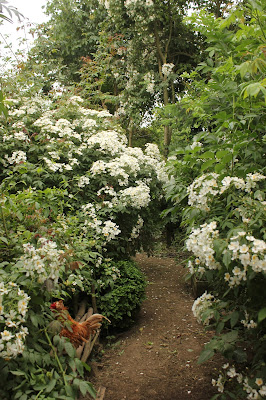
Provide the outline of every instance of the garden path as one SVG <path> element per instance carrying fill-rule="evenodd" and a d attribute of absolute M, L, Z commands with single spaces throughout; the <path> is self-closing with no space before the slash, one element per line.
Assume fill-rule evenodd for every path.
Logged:
<path fill-rule="evenodd" d="M 93 362 L 94 377 L 90 379 L 96 388 L 102 386 L 106 388 L 104 400 L 210 400 L 215 391 L 211 384 L 211 379 L 217 367 L 217 362 L 212 361 L 198 366 L 197 360 L 204 344 L 210 337 L 210 333 L 205 333 L 203 327 L 199 325 L 193 316 L 191 309 L 194 300 L 190 287 L 184 282 L 184 257 L 179 259 L 168 257 L 148 257 L 144 254 L 139 254 L 135 259 L 148 278 L 147 297 L 143 304 L 135 325 L 130 329 L 122 334 L 110 348 L 106 349 L 100 361 Z"/>

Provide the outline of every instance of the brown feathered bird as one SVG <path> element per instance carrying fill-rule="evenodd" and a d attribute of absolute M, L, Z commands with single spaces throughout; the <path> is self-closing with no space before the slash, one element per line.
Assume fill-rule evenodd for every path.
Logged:
<path fill-rule="evenodd" d="M 91 335 L 95 333 L 100 326 L 103 318 L 111 322 L 107 318 L 100 314 L 94 314 L 85 321 L 80 323 L 74 320 L 70 315 L 66 306 L 65 308 L 62 299 L 51 304 L 50 308 L 58 313 L 56 317 L 61 324 L 62 328 L 59 335 L 69 338 L 74 347 L 77 348 L 85 342 L 87 342 Z"/>

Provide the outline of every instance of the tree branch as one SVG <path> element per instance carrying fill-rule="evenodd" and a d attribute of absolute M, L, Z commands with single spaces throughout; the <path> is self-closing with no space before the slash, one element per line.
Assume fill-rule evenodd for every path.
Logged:
<path fill-rule="evenodd" d="M 154 21 L 154 27 L 155 41 L 157 52 L 158 55 L 160 59 L 163 65 L 166 62 L 166 58 L 163 53 L 161 48 L 159 36 L 158 32 L 157 25 L 156 21 Z"/>
<path fill-rule="evenodd" d="M 165 58 L 167 58 L 168 51 L 172 36 L 173 26 L 171 15 L 170 8 L 170 3 L 168 3 L 169 19 L 169 23 L 170 27 L 169 36 L 166 44 L 165 51 Z"/>

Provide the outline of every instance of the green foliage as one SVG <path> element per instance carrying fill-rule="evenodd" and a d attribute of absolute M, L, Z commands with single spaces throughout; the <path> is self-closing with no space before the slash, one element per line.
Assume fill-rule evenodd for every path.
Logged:
<path fill-rule="evenodd" d="M 0 0 L 0 18 L 5 20 L 9 22 L 12 22 L 13 13 L 19 20 L 24 17 L 23 16 L 17 9 L 8 3 L 8 1 L 4 0 Z M 5 15 L 8 14 L 8 16 Z"/>
<path fill-rule="evenodd" d="M 78 96 L 67 96 L 60 99 L 40 95 L 36 97 L 10 100 L 8 119 L 0 125 L 1 148 L 0 153 L 0 251 L 0 316 L 0 342 L 1 370 L 9 384 L 1 389 L 1 398 L 36 399 L 76 399 L 79 394 L 95 396 L 93 388 L 84 379 L 84 369 L 88 366 L 81 364 L 71 343 L 62 339 L 55 334 L 58 327 L 49 311 L 49 303 L 55 299 L 64 299 L 74 314 L 73 303 L 86 296 L 95 308 L 95 297 L 103 314 L 111 317 L 114 328 L 122 328 L 128 325 L 144 297 L 145 280 L 135 265 L 127 259 L 140 248 L 149 249 L 154 242 L 151 238 L 160 231 L 160 222 L 157 217 L 161 208 L 162 194 L 162 184 L 166 178 L 163 161 L 156 145 L 150 144 L 143 149 L 127 147 L 125 134 L 106 110 L 96 111 L 83 106 L 84 100 Z"/>
<path fill-rule="evenodd" d="M 213 398 L 247 398 L 247 394 L 252 393 L 261 399 L 264 395 L 266 374 L 265 368 L 265 300 L 262 294 L 265 286 L 265 172 L 264 154 L 265 142 L 264 132 L 265 118 L 265 35 L 263 28 L 265 21 L 265 8 L 261 2 L 250 2 L 244 7 L 238 7 L 225 18 L 217 18 L 202 11 L 189 18 L 195 29 L 206 37 L 207 47 L 204 61 L 190 74 L 182 74 L 187 81 L 187 92 L 176 108 L 168 108 L 164 112 L 173 117 L 172 125 L 175 145 L 168 163 L 169 171 L 174 177 L 167 186 L 167 197 L 173 204 L 167 212 L 172 214 L 172 219 L 182 219 L 181 225 L 187 229 L 186 247 L 192 254 L 188 264 L 189 274 L 207 282 L 209 293 L 205 293 L 194 302 L 193 311 L 198 321 L 216 330 L 216 334 L 202 352 L 199 362 L 204 362 L 219 352 L 229 361 L 223 371 L 213 383 L 220 393 Z"/>
<path fill-rule="evenodd" d="M 134 320 L 135 315 L 145 297 L 145 293 L 146 281 L 144 276 L 141 272 L 136 264 L 132 261 L 119 261 L 113 265 L 119 270 L 119 275 L 113 283 L 108 287 L 105 285 L 99 290 L 97 298 L 97 303 L 100 311 L 111 320 L 111 326 L 108 325 L 107 329 L 124 329 L 130 326 Z"/>
<path fill-rule="evenodd" d="M 50 17 L 49 21 L 43 24 L 39 25 L 35 33 L 36 37 L 34 44 L 29 54 L 29 58 L 26 67 L 29 69 L 41 67 L 40 72 L 45 74 L 48 79 L 47 85 L 52 84 L 54 80 L 58 80 L 68 86 L 71 83 L 79 80 L 78 71 L 81 65 L 81 57 L 85 57 L 90 55 L 96 51 L 96 47 L 99 39 L 99 33 L 101 22 L 105 19 L 106 15 L 105 9 L 99 4 L 98 0 L 84 0 L 80 3 L 73 0 L 50 0 L 46 6 L 46 14 Z"/>
<path fill-rule="evenodd" d="M 112 112 L 119 116 L 122 125 L 127 128 L 130 145 L 137 136 L 140 127 L 151 113 L 155 103 L 166 104 L 176 102 L 177 93 L 182 92 L 184 86 L 181 73 L 190 69 L 196 62 L 198 51 L 199 38 L 182 22 L 186 6 L 183 1 L 153 1 L 149 2 L 139 1 L 131 2 L 112 0 L 107 2 L 101 1 L 107 8 L 108 16 L 102 25 L 102 31 L 99 38 L 99 44 L 95 55 L 83 58 L 83 63 L 80 86 L 85 97 L 89 98 L 95 104 L 103 104 Z M 160 130 L 161 143 L 163 143 L 162 124 Z M 167 135 L 167 142 L 170 141 L 170 131 Z"/>

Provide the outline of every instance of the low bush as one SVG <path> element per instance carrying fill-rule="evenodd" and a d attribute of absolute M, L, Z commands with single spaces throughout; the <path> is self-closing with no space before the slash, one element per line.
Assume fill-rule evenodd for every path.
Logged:
<path fill-rule="evenodd" d="M 116 328 L 117 330 L 124 329 L 130 326 L 142 302 L 145 298 L 145 293 L 146 281 L 145 277 L 134 261 L 120 261 L 114 264 L 116 269 L 118 269 L 119 273 L 118 277 L 112 285 L 108 287 L 103 287 L 99 290 L 97 298 L 97 304 L 101 313 L 107 316 L 111 321 L 111 326 L 107 327 L 111 329 Z"/>

